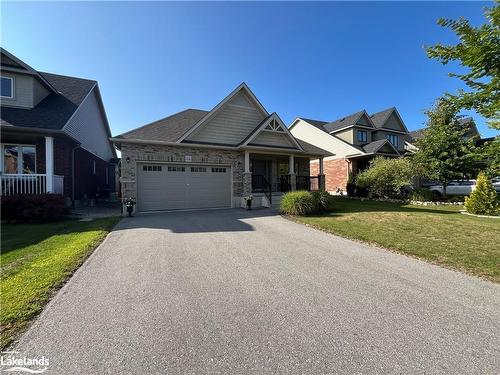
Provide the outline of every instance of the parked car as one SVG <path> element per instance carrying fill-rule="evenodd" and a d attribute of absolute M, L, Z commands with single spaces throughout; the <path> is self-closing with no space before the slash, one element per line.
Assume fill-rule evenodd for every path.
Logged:
<path fill-rule="evenodd" d="M 461 195 L 463 196 L 468 195 L 475 189 L 476 185 L 476 180 L 464 180 L 462 181 L 452 181 L 447 185 L 446 190 L 446 195 Z M 429 189 L 438 197 L 443 195 L 443 188 L 442 184 L 433 185 L 429 186 Z"/>
<path fill-rule="evenodd" d="M 495 178 L 491 181 L 493 186 L 497 193 L 500 193 L 500 176 Z"/>

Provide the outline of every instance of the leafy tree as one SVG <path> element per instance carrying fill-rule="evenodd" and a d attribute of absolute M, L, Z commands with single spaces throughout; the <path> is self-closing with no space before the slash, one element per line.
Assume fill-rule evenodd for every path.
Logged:
<path fill-rule="evenodd" d="M 493 128 L 500 129 L 499 115 L 500 111 L 500 8 L 498 0 L 492 8 L 486 8 L 485 16 L 488 22 L 478 27 L 471 26 L 468 20 L 461 18 L 459 20 L 439 19 L 438 24 L 444 27 L 450 27 L 457 35 L 460 42 L 456 45 L 445 45 L 439 44 L 426 48 L 427 56 L 438 60 L 445 65 L 452 61 L 457 61 L 466 68 L 464 73 L 448 73 L 452 77 L 460 78 L 472 91 L 459 90 L 456 95 L 447 93 L 445 97 L 451 103 L 455 105 L 457 109 L 473 109 L 488 119 L 490 124 Z"/>
<path fill-rule="evenodd" d="M 484 172 L 480 172 L 477 178 L 477 182 L 476 187 L 469 196 L 465 198 L 465 207 L 467 211 L 474 214 L 491 215 L 498 215 L 500 212 L 500 205 L 497 198 L 497 194 L 488 178 Z"/>
<path fill-rule="evenodd" d="M 382 157 L 377 157 L 370 163 L 370 167 L 357 175 L 356 181 L 357 185 L 370 191 L 374 196 L 396 198 L 400 197 L 404 188 L 411 186 L 414 175 L 414 170 L 410 160 L 407 158 L 398 158 L 390 159 Z"/>
<path fill-rule="evenodd" d="M 460 122 L 455 106 L 446 99 L 439 99 L 434 107 L 426 112 L 428 119 L 427 127 L 424 131 L 424 136 L 416 140 L 415 144 L 418 149 L 414 154 L 413 159 L 420 174 L 424 177 L 439 181 L 443 186 L 443 192 L 446 196 L 446 187 L 451 180 L 471 177 L 475 171 L 474 162 L 476 158 L 474 144 L 474 139 L 467 139 L 468 125 Z"/>

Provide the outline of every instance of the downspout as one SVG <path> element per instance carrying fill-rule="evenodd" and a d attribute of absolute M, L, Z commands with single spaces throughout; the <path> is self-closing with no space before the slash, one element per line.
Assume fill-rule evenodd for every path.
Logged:
<path fill-rule="evenodd" d="M 72 203 L 72 207 L 75 208 L 75 162 L 75 151 L 78 147 L 79 149 L 79 145 L 72 148 L 71 158 L 72 160 L 71 161 L 72 167 L 71 165 L 72 180 L 71 193 Z"/>

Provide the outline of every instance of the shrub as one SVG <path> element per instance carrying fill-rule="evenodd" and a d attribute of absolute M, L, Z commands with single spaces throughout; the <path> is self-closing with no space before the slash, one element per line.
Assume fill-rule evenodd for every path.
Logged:
<path fill-rule="evenodd" d="M 346 192 L 349 197 L 351 197 L 355 196 L 356 185 L 352 176 L 349 176 L 346 186 Z"/>
<path fill-rule="evenodd" d="M 332 201 L 332 197 L 328 192 L 321 190 L 320 191 L 316 191 L 312 193 L 314 205 L 314 210 L 320 212 L 327 210 L 330 205 Z"/>
<path fill-rule="evenodd" d="M 368 194 L 369 192 L 367 188 L 359 186 L 356 186 L 355 195 L 357 197 L 364 198 L 368 197 Z"/>
<path fill-rule="evenodd" d="M 484 172 L 480 172 L 477 178 L 476 188 L 471 192 L 470 196 L 465 198 L 465 203 L 464 203 L 466 211 L 470 213 L 482 215 L 500 215 L 500 205 L 497 196 L 497 194 Z"/>
<path fill-rule="evenodd" d="M 434 197 L 433 193 L 430 189 L 426 188 L 415 188 L 410 195 L 410 199 L 415 201 L 426 202 L 433 201 Z"/>
<path fill-rule="evenodd" d="M 314 200 L 313 196 L 310 192 L 306 191 L 296 191 L 287 193 L 282 197 L 280 205 L 280 211 L 283 213 L 293 215 L 306 215 L 314 212 Z"/>
<path fill-rule="evenodd" d="M 9 222 L 16 221 L 22 222 L 45 221 L 49 221 L 59 219 L 68 214 L 70 209 L 66 206 L 65 198 L 61 195 L 53 194 L 42 194 L 40 195 L 24 195 L 6 196 L 2 197 L 1 203 L 2 219 Z"/>
<path fill-rule="evenodd" d="M 366 188 L 373 196 L 385 198 L 400 198 L 403 189 L 411 186 L 414 175 L 414 171 L 410 161 L 406 158 L 396 158 L 390 159 L 382 157 L 377 157 L 370 163 L 370 167 L 366 170 L 358 174 L 356 181 L 357 185 L 361 188 Z"/>

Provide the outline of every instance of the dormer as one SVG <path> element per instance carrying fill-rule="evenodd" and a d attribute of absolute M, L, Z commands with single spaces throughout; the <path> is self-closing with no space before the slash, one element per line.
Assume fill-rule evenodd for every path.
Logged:
<path fill-rule="evenodd" d="M 17 58 L 1 47 L 0 65 L 1 63 L 1 81 L 0 85 L 1 93 L 0 101 L 2 106 L 19 108 L 32 109 L 46 97 L 51 93 L 56 91 L 45 79 L 41 74 L 22 61 Z"/>

